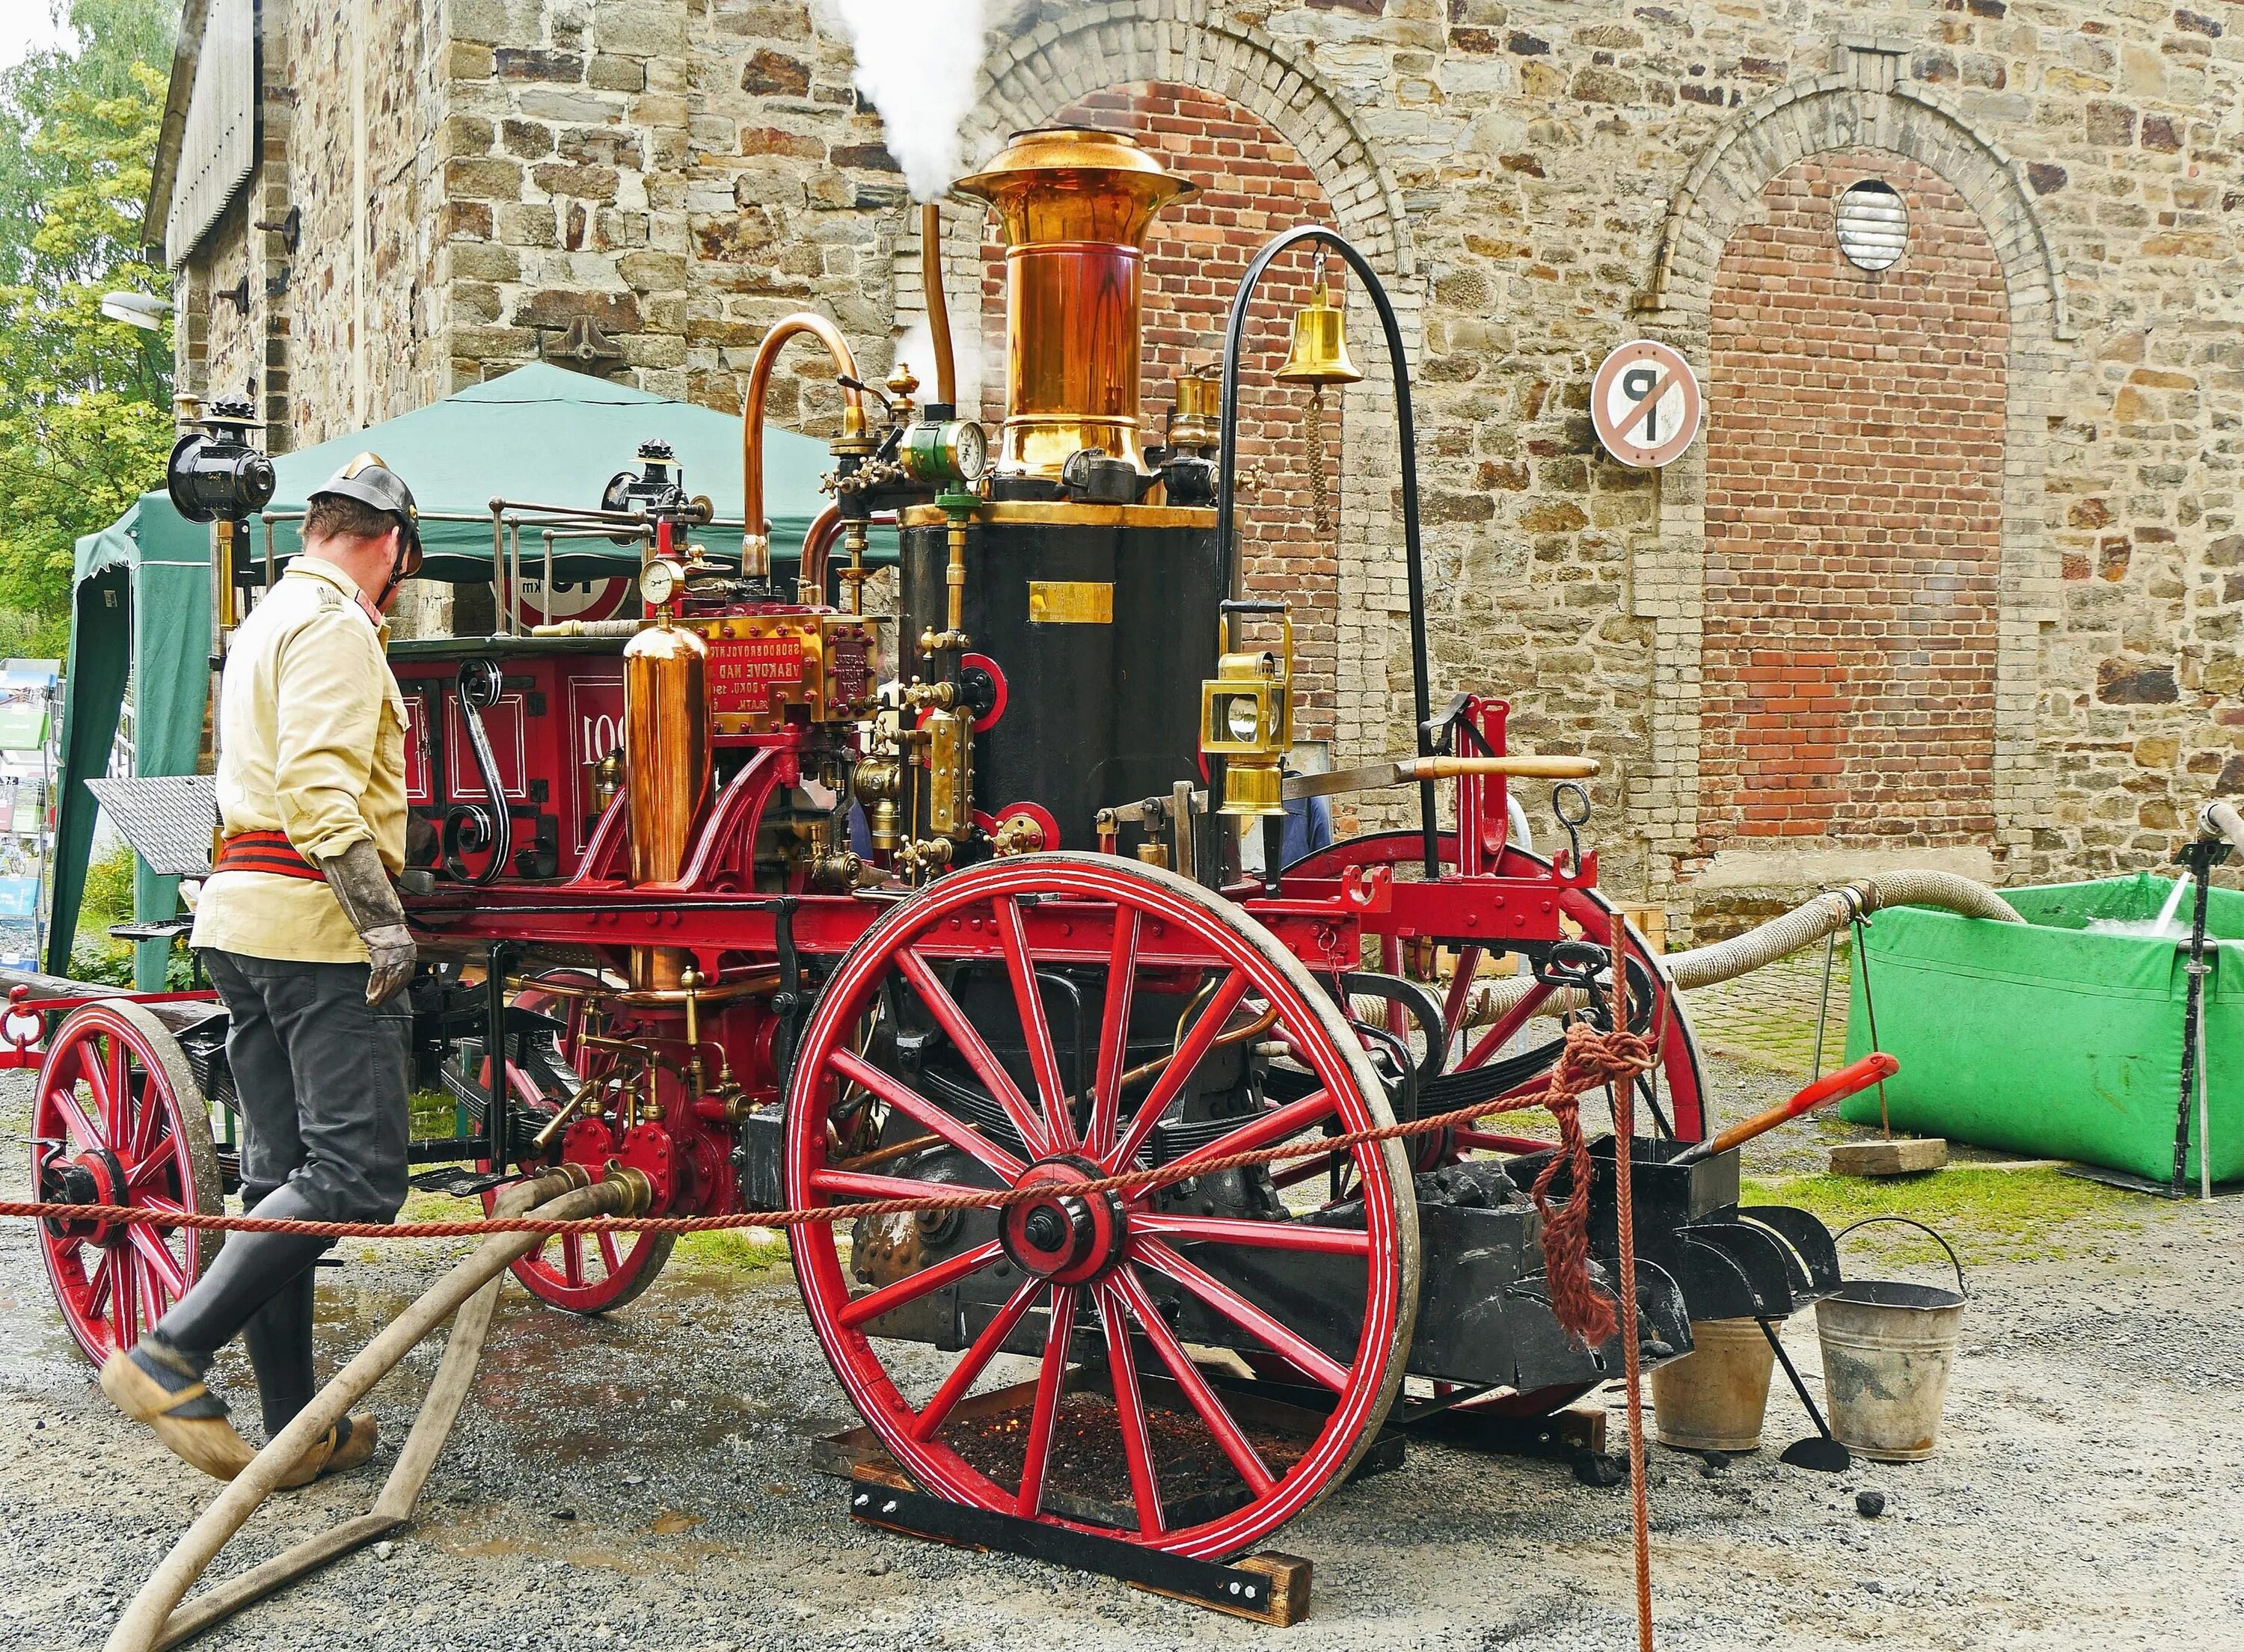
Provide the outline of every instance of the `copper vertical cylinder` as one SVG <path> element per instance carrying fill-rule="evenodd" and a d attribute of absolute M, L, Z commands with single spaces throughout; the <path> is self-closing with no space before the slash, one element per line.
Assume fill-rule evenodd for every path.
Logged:
<path fill-rule="evenodd" d="M 713 726 L 706 684 L 707 647 L 700 636 L 662 621 L 635 634 L 625 651 L 625 745 L 629 875 L 632 885 L 673 882 L 682 873 L 711 786 Z M 634 948 L 632 960 L 632 987 L 640 989 L 675 989 L 691 958 L 682 948 Z"/>
<path fill-rule="evenodd" d="M 1007 259 L 1007 410 L 997 462 L 1000 468 L 1056 478 L 1070 454 L 1097 447 L 1143 469 L 1139 414 L 1142 269 L 1145 239 L 1159 210 L 1193 189 L 1125 137 L 1087 129 L 1051 128 L 1018 133 L 990 165 L 955 186 L 997 210 Z"/>

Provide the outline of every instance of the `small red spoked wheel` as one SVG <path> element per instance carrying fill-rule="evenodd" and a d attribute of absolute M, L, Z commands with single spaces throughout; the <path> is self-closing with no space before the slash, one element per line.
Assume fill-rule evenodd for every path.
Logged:
<path fill-rule="evenodd" d="M 206 1099 L 176 1039 L 148 1009 L 127 1000 L 88 1003 L 71 1014 L 58 1028 L 38 1074 L 32 1116 L 35 1183 L 44 1201 L 210 1213 L 220 1208 L 221 1192 Z M 117 1349 L 131 1347 L 186 1291 L 218 1254 L 221 1235 L 208 1230 L 161 1230 L 138 1224 L 42 1222 L 37 1230 L 42 1258 L 66 1323 L 81 1351 L 98 1365 Z"/>
<path fill-rule="evenodd" d="M 652 1285 L 674 1248 L 676 1236 L 643 1231 L 555 1236 L 511 1264 L 514 1275 L 537 1300 L 569 1311 L 594 1316 L 626 1305 Z M 580 1042 L 585 1034 L 604 1032 L 606 1022 L 595 995 L 603 985 L 596 977 L 577 970 L 553 970 L 526 985 L 512 1001 L 517 1005 L 562 1022 L 551 1070 L 541 1076 L 509 1060 L 506 1078 L 513 1097 L 527 1115 L 550 1117 L 556 1106 L 550 1085 L 557 1078 L 568 1084 L 568 1095 L 587 1083 L 596 1086 L 593 1096 L 577 1111 L 578 1119 L 600 1117 L 602 1094 L 614 1075 L 615 1054 L 587 1048 Z M 562 1137 L 541 1153 L 524 1146 L 516 1162 L 527 1172 L 559 1163 Z M 487 1215 L 495 1208 L 499 1189 L 486 1189 L 482 1197 Z M 488 1091 L 488 1064 L 477 1069 L 477 1082 Z"/>
<path fill-rule="evenodd" d="M 1639 1080 L 1639 1128 L 1654 1129 L 1654 1120 L 1641 1116 L 1647 1102 L 1664 1111 L 1679 1140 L 1695 1143 L 1707 1134 L 1704 1077 L 1685 1005 L 1670 986 L 1659 1037 L 1659 1067 Z M 1463 1041 L 1446 1071 L 1471 1070 L 1497 1057 L 1545 1004 L 1554 989 L 1538 987 L 1497 1022 L 1484 1028 L 1462 1027 L 1468 988 L 1483 951 L 1469 946 L 1462 950 L 1443 1009 L 1453 1046 Z M 1347 867 L 1392 866 L 1400 873 L 1422 863 L 1423 839 L 1415 830 L 1372 833 L 1335 843 L 1287 867 L 1288 875 L 1321 879 L 1336 878 Z M 1609 940 L 1614 907 L 1599 892 L 1573 888 L 1561 897 L 1560 910 L 1591 939 L 1603 944 Z M 1497 867 L 1504 877 L 1548 876 L 1550 861 L 1507 844 Z M 1632 961 L 1664 984 L 1666 969 L 1632 925 L 1626 930 Z M 1512 1138 L 1471 1131 L 1457 1133 L 1459 1147 L 1504 1150 Z M 1440 838 L 1442 861 L 1453 867 L 1457 855 L 1454 834 Z"/>
<path fill-rule="evenodd" d="M 1359 1202 L 1315 1221 L 1279 1204 L 1257 1170 L 1210 1173 L 1195 1197 L 1173 1188 L 1075 1191 L 1138 1164 L 1149 1146 L 1174 1166 L 1392 1120 L 1385 1093 L 1348 1022 L 1298 960 L 1242 911 L 1170 873 L 1102 855 L 1053 853 L 991 861 L 941 879 L 862 935 L 827 981 L 798 1052 L 787 1099 L 787 1199 L 795 1206 L 1028 1185 L 1043 1197 L 962 1218 L 945 1245 L 930 1238 L 871 1291 L 854 1292 L 830 1224 L 797 1229 L 791 1251 L 808 1313 L 831 1364 L 858 1409 L 915 1481 L 954 1501 L 1203 1558 L 1250 1547 L 1339 1483 L 1371 1442 L 1399 1387 L 1419 1291 L 1416 1213 L 1403 1147 L 1395 1140 L 1352 1149 Z M 1333 1406 L 1308 1438 L 1282 1439 L 1244 1426 L 1186 1344 L 1259 1351 L 1329 1392 Z M 1271 1102 L 1254 1077 L 1264 1039 L 1281 1041 L 1315 1088 L 1298 1101 Z M 979 1305 L 932 1351 L 893 1341 L 896 1319 L 968 1299 Z M 1015 1408 L 1001 1415 L 961 1401 L 1004 1381 L 1000 1354 L 1035 1361 Z M 1319 1288 L 1305 1294 L 1267 1287 L 1271 1270 L 1308 1269 Z M 1206 1213 L 1207 1189 L 1234 1189 L 1220 1214 Z"/>

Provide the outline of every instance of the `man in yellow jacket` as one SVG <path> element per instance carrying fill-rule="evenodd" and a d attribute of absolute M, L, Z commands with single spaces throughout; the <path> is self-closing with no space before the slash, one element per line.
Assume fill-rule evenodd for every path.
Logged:
<path fill-rule="evenodd" d="M 193 941 L 229 1013 L 227 1052 L 245 1128 L 240 1162 L 244 1207 L 258 1216 L 324 1221 L 389 1221 L 407 1193 L 412 939 L 391 880 L 404 866 L 404 703 L 387 664 L 385 610 L 422 561 L 416 506 L 405 483 L 373 455 L 361 455 L 309 497 L 301 553 L 233 637 L 220 693 L 217 788 L 223 847 L 198 903 Z M 112 1355 L 101 1373 L 105 1392 L 198 1468 L 230 1479 L 253 1455 L 203 1378 L 218 1349 L 241 1334 L 255 1372 L 267 1437 L 287 1425 L 313 1396 L 313 1263 L 332 1241 L 281 1233 L 233 1233 L 207 1272 L 133 1349 Z M 348 1417 L 311 1449 L 290 1484 L 366 1461 L 375 1444 L 371 1414 Z"/>

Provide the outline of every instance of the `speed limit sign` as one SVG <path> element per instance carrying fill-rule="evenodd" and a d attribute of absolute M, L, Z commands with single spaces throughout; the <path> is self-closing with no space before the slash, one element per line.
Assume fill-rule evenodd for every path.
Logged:
<path fill-rule="evenodd" d="M 1698 432 L 1702 415 L 1701 393 L 1694 374 L 1680 353 L 1663 343 L 1641 340 L 1621 345 L 1603 361 L 1593 378 L 1591 400 L 1593 426 L 1603 445 L 1614 459 L 1633 468 L 1653 469 L 1666 465 L 1686 450 Z"/>

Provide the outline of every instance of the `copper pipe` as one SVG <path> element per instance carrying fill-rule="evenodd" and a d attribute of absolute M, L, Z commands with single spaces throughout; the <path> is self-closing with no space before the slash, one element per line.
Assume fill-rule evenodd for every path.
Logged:
<path fill-rule="evenodd" d="M 846 527 L 837 505 L 828 505 L 814 518 L 805 536 L 798 580 L 798 600 L 808 607 L 825 604 L 826 560 L 835 540 Z M 866 519 L 867 526 L 896 526 L 894 512 L 877 512 Z"/>
<path fill-rule="evenodd" d="M 804 606 L 819 606 L 824 603 L 826 557 L 832 543 L 841 530 L 842 520 L 838 504 L 829 504 L 816 516 L 804 536 L 798 577 L 798 600 Z"/>
<path fill-rule="evenodd" d="M 827 347 L 839 378 L 854 381 L 861 378 L 854 354 L 837 327 L 825 317 L 810 312 L 797 312 L 782 318 L 769 329 L 760 344 L 753 366 L 744 410 L 744 463 L 742 576 L 748 578 L 767 578 L 770 566 L 769 524 L 765 516 L 762 435 L 768 383 L 784 343 L 799 334 L 810 334 Z M 842 442 L 862 446 L 869 431 L 862 393 L 845 382 Z"/>
<path fill-rule="evenodd" d="M 941 265 L 941 217 L 938 205 L 931 202 L 923 204 L 921 210 L 922 266 L 923 293 L 933 351 L 937 401 L 955 408 L 956 398 L 954 352 Z"/>

